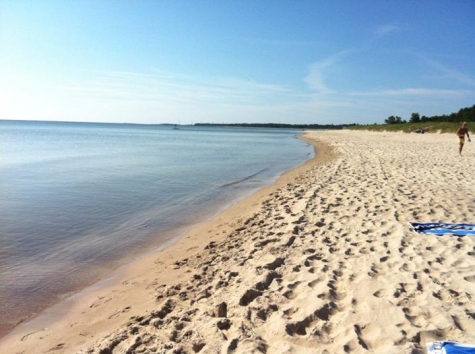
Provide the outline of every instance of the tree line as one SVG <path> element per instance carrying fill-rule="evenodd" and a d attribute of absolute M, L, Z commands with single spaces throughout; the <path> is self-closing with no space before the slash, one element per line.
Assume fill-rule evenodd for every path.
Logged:
<path fill-rule="evenodd" d="M 277 128 L 300 129 L 343 129 L 349 126 L 358 125 L 356 124 L 347 124 L 343 125 L 339 124 L 292 124 L 268 123 L 221 123 L 223 124 L 215 123 L 195 123 L 194 126 L 210 126 L 241 127 L 264 128 Z"/>
<path fill-rule="evenodd" d="M 437 122 L 475 122 L 475 105 L 460 109 L 457 113 L 453 113 L 449 115 L 442 115 L 427 117 L 429 116 L 421 115 L 416 112 L 412 113 L 409 119 L 405 120 L 398 116 L 390 116 L 385 120 L 385 124 L 393 124 Z M 347 127 L 357 126 L 361 125 L 356 123 L 348 124 L 290 124 L 268 123 L 195 123 L 194 126 L 216 126 L 237 127 L 270 128 L 306 129 L 343 129 Z"/>
<path fill-rule="evenodd" d="M 427 117 L 428 116 L 420 116 L 420 114 L 416 112 L 411 114 L 411 116 L 408 121 L 404 120 L 398 116 L 392 116 L 388 117 L 385 121 L 386 124 L 402 124 L 406 123 L 433 122 L 464 122 L 475 121 L 475 104 L 471 107 L 461 108 L 457 113 L 453 113 L 449 115 L 443 115 Z"/>

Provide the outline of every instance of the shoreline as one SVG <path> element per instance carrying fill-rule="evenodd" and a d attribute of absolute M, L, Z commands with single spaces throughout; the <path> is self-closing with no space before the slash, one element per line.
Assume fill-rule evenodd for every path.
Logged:
<path fill-rule="evenodd" d="M 409 221 L 473 222 L 475 195 L 475 153 L 469 143 L 462 158 L 458 156 L 456 141 L 452 135 L 356 132 L 348 131 L 308 131 L 304 136 L 319 146 L 315 157 L 299 167 L 283 174 L 276 183 L 262 189 L 194 228 L 171 247 L 131 264 L 110 284 L 80 296 L 70 307 L 67 315 L 49 323 L 40 317 L 22 325 L 0 340 L 0 351 L 8 353 L 120 353 L 124 352 L 203 353 L 316 353 L 352 352 L 425 353 L 425 342 L 444 339 L 469 343 L 475 343 L 475 241 L 470 237 L 416 235 L 408 226 Z"/>
<path fill-rule="evenodd" d="M 193 226 L 206 220 L 259 189 L 275 182 L 279 175 L 289 169 L 289 161 L 278 157 L 274 149 L 273 153 L 276 161 L 281 160 L 252 180 L 246 182 L 238 181 L 230 188 L 221 185 L 223 181 L 233 181 L 236 175 L 231 175 L 227 178 L 223 178 L 224 174 L 220 171 L 218 180 L 210 185 L 204 189 L 200 186 L 195 194 L 187 192 L 185 184 L 180 192 L 191 203 L 180 203 L 183 208 L 174 205 L 181 199 L 174 198 L 160 207 L 155 202 L 144 210 L 140 207 L 127 213 L 116 223 L 105 223 L 104 218 L 90 219 L 82 216 L 82 221 L 87 220 L 89 229 L 98 230 L 102 238 L 97 237 L 102 243 L 100 248 L 96 245 L 88 247 L 83 245 L 93 244 L 92 240 L 81 245 L 77 242 L 70 247 L 62 247 L 61 251 L 56 251 L 65 261 L 66 270 L 69 266 L 74 269 L 67 272 L 69 276 L 62 276 L 60 272 L 66 273 L 62 266 L 57 266 L 59 273 L 53 267 L 62 263 L 53 261 L 55 255 L 49 256 L 50 260 L 40 263 L 40 267 L 31 266 L 33 271 L 29 271 L 28 265 L 36 262 L 14 264 L 11 268 L 16 270 L 15 265 L 19 270 L 5 274 L 5 285 L 2 294 L 4 301 L 1 309 L 3 322 L 0 326 L 0 339 L 15 327 L 54 305 L 89 287 L 104 278 L 109 276 L 119 268 L 149 253 L 162 248 L 159 243 L 171 244 Z M 302 158 L 294 161 L 293 166 L 302 163 L 312 156 L 311 146 L 300 140 L 296 140 L 296 134 L 292 133 L 288 139 L 293 140 L 292 145 L 304 146 L 304 153 L 298 155 Z M 104 241 L 108 235 L 125 239 L 118 244 L 107 245 Z M 38 228 L 38 239 L 52 231 L 46 225 L 42 233 Z M 140 242 L 128 242 L 129 235 L 134 235 Z M 28 225 L 34 225 L 37 221 L 32 214 Z M 75 252 L 78 248 L 81 253 L 81 246 L 86 252 L 84 257 Z M 27 244 L 21 241 L 21 235 L 12 238 L 18 243 Z M 158 201 L 167 199 L 165 194 L 159 193 Z M 57 274 L 51 282 L 47 275 L 53 272 Z M 27 282 L 31 280 L 22 292 L 21 285 Z M 99 254 L 98 258 L 88 257 L 91 253 L 95 255 Z M 247 176 L 245 168 L 239 175 Z M 56 292 L 52 294 L 49 290 L 53 288 Z M 46 224 L 54 227 L 55 222 Z M 181 178 L 176 175 L 175 182 Z M 39 274 L 44 277 L 32 275 L 28 274 Z M 196 185 L 196 176 L 190 176 L 194 179 Z M 126 198 L 122 198 L 125 202 L 130 202 Z M 75 264 L 76 260 L 84 264 Z M 11 225 L 22 225 L 16 222 Z M 43 266 L 46 270 L 40 273 Z M 190 209 L 184 212 L 180 209 Z M 51 211 L 51 215 L 57 214 Z"/>
<path fill-rule="evenodd" d="M 232 219 L 234 214 L 238 213 L 244 215 L 249 207 L 259 204 L 261 198 L 267 194 L 267 190 L 272 190 L 285 183 L 294 174 L 303 169 L 310 168 L 316 160 L 320 160 L 321 156 L 317 157 L 315 144 L 302 136 L 298 137 L 314 147 L 314 156 L 300 165 L 288 171 L 284 171 L 276 181 L 257 190 L 241 196 L 234 200 L 228 202 L 203 221 L 187 227 L 179 233 L 178 237 L 170 238 L 160 247 L 139 256 L 137 260 L 133 260 L 114 270 L 112 274 L 61 300 L 57 303 L 47 307 L 32 316 L 20 321 L 15 327 L 0 338 L 0 351 L 4 343 L 9 343 L 11 339 L 19 336 L 28 338 L 30 334 L 26 332 L 36 333 L 41 332 L 43 328 L 47 328 L 59 322 L 68 323 L 69 313 L 82 306 L 77 303 L 103 298 L 96 293 L 106 294 L 110 291 L 115 292 L 114 286 L 125 283 L 128 277 L 133 276 L 134 270 L 149 266 L 157 258 L 157 262 L 163 262 L 158 259 L 170 257 L 177 261 L 187 253 L 193 253 L 197 246 L 189 247 L 181 243 L 189 243 L 185 239 L 196 238 L 189 235 L 203 233 L 205 229 L 216 226 L 215 219 L 224 220 L 228 218 Z M 173 277 L 164 277 L 164 283 L 169 283 L 174 281 Z M 209 239 L 197 240 L 203 245 L 209 242 Z M 221 237 L 217 235 L 212 240 L 217 240 Z M 164 268 L 174 267 L 171 263 Z M 178 274 L 180 279 L 184 274 Z M 235 213 L 235 209 L 240 210 Z M 175 246 L 179 250 L 174 250 Z"/>

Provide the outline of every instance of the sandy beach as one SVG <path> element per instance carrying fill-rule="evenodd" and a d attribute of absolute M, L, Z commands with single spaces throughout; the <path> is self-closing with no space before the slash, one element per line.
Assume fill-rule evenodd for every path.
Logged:
<path fill-rule="evenodd" d="M 425 353 L 425 342 L 444 339 L 475 344 L 475 243 L 473 237 L 439 236 L 422 235 L 410 230 L 409 221 L 475 222 L 475 144 L 467 142 L 463 156 L 459 156 L 456 134 L 415 134 L 344 131 L 307 132 L 304 138 L 316 146 L 317 156 L 302 166 L 286 173 L 274 184 L 239 202 L 220 214 L 195 227 L 169 248 L 146 256 L 123 268 L 115 275 L 55 306 L 24 323 L 0 340 L 0 353 L 320 353 Z"/>

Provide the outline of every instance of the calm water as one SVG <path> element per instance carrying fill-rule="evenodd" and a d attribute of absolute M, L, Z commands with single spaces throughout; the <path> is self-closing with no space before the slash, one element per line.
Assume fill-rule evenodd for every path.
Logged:
<path fill-rule="evenodd" d="M 0 121 L 0 323 L 0 336 L 20 320 L 97 280 L 138 255 L 158 247 L 183 232 L 185 228 L 212 215 L 229 203 L 275 180 L 282 172 L 298 165 L 313 156 L 313 148 L 295 137 L 301 132 L 293 130 L 282 130 L 186 127 L 174 130 L 169 126 L 147 126 L 102 124 Z"/>

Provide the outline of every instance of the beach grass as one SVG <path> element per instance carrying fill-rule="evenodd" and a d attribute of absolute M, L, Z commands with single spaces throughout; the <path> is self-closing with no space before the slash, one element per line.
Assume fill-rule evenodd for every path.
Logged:
<path fill-rule="evenodd" d="M 346 129 L 355 130 L 378 131 L 383 132 L 383 131 L 392 132 L 403 132 L 408 133 L 415 132 L 423 130 L 427 133 L 455 133 L 462 123 L 458 122 L 454 123 L 450 122 L 419 122 L 417 123 L 387 124 L 360 125 L 356 126 L 348 126 L 348 128 Z M 475 132 L 475 122 L 467 122 L 468 131 L 472 133 Z"/>

